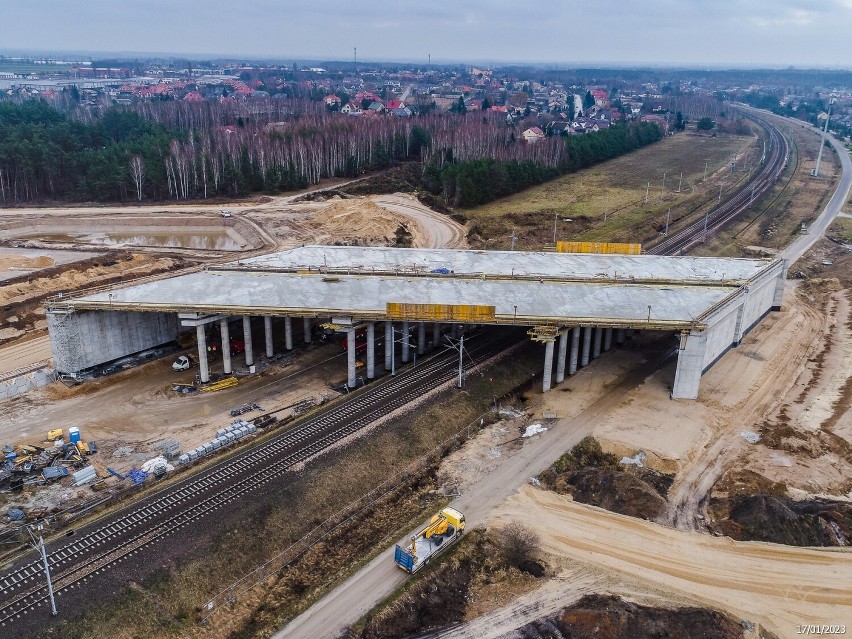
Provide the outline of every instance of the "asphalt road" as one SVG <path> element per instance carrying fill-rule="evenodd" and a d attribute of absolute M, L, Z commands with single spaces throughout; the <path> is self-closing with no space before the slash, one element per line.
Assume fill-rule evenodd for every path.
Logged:
<path fill-rule="evenodd" d="M 831 224 L 841 211 L 848 197 L 852 183 L 852 160 L 849 153 L 842 144 L 830 135 L 826 138 L 837 152 L 841 165 L 841 179 L 835 192 L 825 208 L 809 228 L 807 234 L 801 235 L 786 248 L 782 251 L 782 255 L 788 264 L 792 264 L 802 256 L 814 243 L 820 239 Z"/>

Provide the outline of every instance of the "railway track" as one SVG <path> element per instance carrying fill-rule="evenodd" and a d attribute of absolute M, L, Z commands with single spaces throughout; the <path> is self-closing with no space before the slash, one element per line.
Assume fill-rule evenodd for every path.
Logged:
<path fill-rule="evenodd" d="M 353 434 L 438 385 L 454 378 L 457 365 L 456 351 L 447 349 L 426 359 L 416 366 L 404 369 L 395 377 L 386 376 L 350 399 L 307 418 L 275 437 L 222 460 L 196 474 L 150 494 L 134 504 L 89 526 L 83 536 L 53 544 L 48 556 L 56 592 L 60 592 L 102 572 L 145 547 L 181 530 L 237 500 L 252 493 L 333 444 Z M 48 596 L 41 562 L 34 561 L 0 576 L 0 627 L 4 627 L 46 604 Z M 495 337 L 490 334 L 474 336 L 466 349 L 474 366 L 496 355 L 518 338 L 514 333 L 504 333 Z"/>
<path fill-rule="evenodd" d="M 767 153 L 764 163 L 755 177 L 729 199 L 701 219 L 674 233 L 647 251 L 651 255 L 673 255 L 682 254 L 697 244 L 703 242 L 707 236 L 720 229 L 736 218 L 756 199 L 774 186 L 789 155 L 789 149 L 787 141 L 778 129 L 766 120 L 750 114 L 743 116 L 757 123 L 765 131 L 767 138 Z M 750 184 L 752 189 L 747 188 Z"/>

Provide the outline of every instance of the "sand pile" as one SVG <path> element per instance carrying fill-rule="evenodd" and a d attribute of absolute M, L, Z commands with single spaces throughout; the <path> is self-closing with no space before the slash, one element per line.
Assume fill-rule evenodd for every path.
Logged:
<path fill-rule="evenodd" d="M 21 256 L 12 255 L 10 256 L 0 256 L 0 271 L 7 270 L 14 268 L 27 269 L 34 269 L 54 266 L 56 261 L 52 258 L 44 255 L 32 258 Z"/>
<path fill-rule="evenodd" d="M 323 243 L 335 243 L 380 246 L 394 245 L 396 231 L 401 224 L 407 227 L 410 232 L 415 233 L 415 225 L 410 218 L 382 207 L 369 198 L 352 199 L 332 201 L 328 206 L 315 213 L 310 225 L 316 231 L 316 241 Z"/>

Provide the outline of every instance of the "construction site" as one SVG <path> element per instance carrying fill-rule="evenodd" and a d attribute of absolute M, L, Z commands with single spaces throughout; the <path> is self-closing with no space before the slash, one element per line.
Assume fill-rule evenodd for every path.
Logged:
<path fill-rule="evenodd" d="M 745 638 L 794 636 L 796 622 L 847 623 L 852 601 L 852 561 L 842 546 L 850 545 L 850 393 L 848 245 L 820 239 L 845 205 L 852 174 L 846 154 L 825 186 L 828 214 L 784 249 L 764 257 L 694 256 L 746 212 L 758 187 L 770 193 L 786 163 L 787 143 L 776 129 L 765 168 L 718 208 L 647 245 L 559 240 L 539 250 L 468 250 L 468 227 L 405 193 L 349 197 L 341 189 L 211 207 L 202 205 L 36 210 L 0 219 L 3 316 L 0 351 L 5 468 L 0 472 L 1 541 L 7 542 L 0 579 L 0 637 L 41 637 L 46 627 L 69 638 L 83 632 L 95 589 L 106 591 L 97 632 L 130 637 L 118 609 L 141 620 L 138 632 L 193 636 L 363 637 L 513 637 L 595 614 L 686 614 L 685 628 L 720 628 Z M 500 563 L 501 535 L 519 522 L 534 522 L 540 549 L 519 563 Z M 757 495 L 810 518 L 806 532 L 769 517 L 757 523 L 748 498 Z M 587 435 L 601 444 L 593 463 L 576 452 Z M 437 572 L 447 575 L 446 588 L 427 592 Z M 45 541 L 21 536 L 38 525 Z"/>

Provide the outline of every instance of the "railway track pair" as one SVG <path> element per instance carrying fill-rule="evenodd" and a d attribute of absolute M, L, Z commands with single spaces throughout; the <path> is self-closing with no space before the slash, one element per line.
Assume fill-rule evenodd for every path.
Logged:
<path fill-rule="evenodd" d="M 84 535 L 55 546 L 49 552 L 48 559 L 54 579 L 55 591 L 59 593 L 90 577 L 98 574 L 145 547 L 169 536 L 259 489 L 330 446 L 356 433 L 378 419 L 405 405 L 441 383 L 453 379 L 457 365 L 456 351 L 447 350 L 426 359 L 416 366 L 402 369 L 397 377 L 384 377 L 339 406 L 334 405 L 260 444 L 215 463 L 207 469 L 147 496 L 130 509 L 111 515 L 93 525 Z M 41 563 L 34 561 L 0 577 L 0 628 L 45 605 L 48 597 Z M 499 353 L 515 340 L 505 334 L 497 338 L 486 335 L 471 338 L 466 349 L 475 366 Z"/>
<path fill-rule="evenodd" d="M 789 149 L 787 141 L 777 128 L 761 118 L 747 114 L 746 117 L 759 124 L 767 135 L 767 156 L 758 174 L 742 189 L 703 218 L 672 234 L 664 240 L 648 250 L 648 254 L 661 255 L 674 255 L 681 254 L 706 239 L 706 236 L 722 228 L 741 214 L 751 203 L 755 199 L 769 190 L 775 184 L 789 154 Z M 747 188 L 751 184 L 752 189 Z"/>

